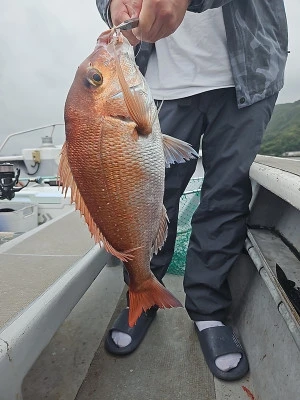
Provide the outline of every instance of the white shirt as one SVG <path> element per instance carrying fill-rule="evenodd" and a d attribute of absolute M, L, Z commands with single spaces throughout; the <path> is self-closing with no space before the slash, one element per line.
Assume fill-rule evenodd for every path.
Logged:
<path fill-rule="evenodd" d="M 234 86 L 228 54 L 225 28 L 223 18 L 222 7 L 208 10 L 202 13 L 197 13 L 187 12 L 182 23 L 176 31 L 168 37 L 160 40 L 155 43 L 155 51 L 152 52 L 145 77 L 150 87 L 154 99 L 161 100 L 169 100 L 186 97 L 210 90 L 221 88 Z"/>

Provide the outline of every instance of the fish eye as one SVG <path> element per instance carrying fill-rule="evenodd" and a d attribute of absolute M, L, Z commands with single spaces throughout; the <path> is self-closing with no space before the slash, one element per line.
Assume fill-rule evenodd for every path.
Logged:
<path fill-rule="evenodd" d="M 89 68 L 88 70 L 88 74 L 87 79 L 90 84 L 94 86 L 100 86 L 103 82 L 103 77 L 101 73 L 101 72 L 94 68 Z"/>
<path fill-rule="evenodd" d="M 95 74 L 94 73 L 92 77 L 93 79 L 93 80 L 97 82 L 101 82 L 102 78 L 102 76 L 100 74 L 96 73 Z"/>

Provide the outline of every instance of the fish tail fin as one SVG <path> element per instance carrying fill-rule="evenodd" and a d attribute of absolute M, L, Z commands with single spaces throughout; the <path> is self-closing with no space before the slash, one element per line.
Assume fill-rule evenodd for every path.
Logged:
<path fill-rule="evenodd" d="M 134 291 L 129 287 L 129 320 L 128 322 L 130 327 L 133 327 L 143 311 L 146 311 L 153 306 L 157 306 L 160 308 L 165 308 L 182 307 L 182 304 L 160 283 L 153 275 L 140 286 L 138 291 Z"/>

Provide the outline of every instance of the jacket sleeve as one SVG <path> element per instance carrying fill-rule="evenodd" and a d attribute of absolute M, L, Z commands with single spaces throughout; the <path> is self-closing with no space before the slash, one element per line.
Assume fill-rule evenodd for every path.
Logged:
<path fill-rule="evenodd" d="M 111 0 L 96 0 L 96 4 L 100 14 L 102 18 L 110 28 L 113 26 L 110 15 L 109 7 L 110 7 Z"/>
<path fill-rule="evenodd" d="M 188 11 L 200 13 L 206 11 L 206 10 L 220 7 L 226 4 L 231 2 L 233 0 L 191 0 L 190 3 L 189 7 L 187 9 Z"/>

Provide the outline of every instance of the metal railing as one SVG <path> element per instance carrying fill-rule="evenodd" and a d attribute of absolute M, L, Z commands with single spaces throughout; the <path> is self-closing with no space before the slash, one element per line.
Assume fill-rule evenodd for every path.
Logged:
<path fill-rule="evenodd" d="M 8 135 L 5 139 L 0 146 L 0 154 L 1 152 L 8 141 L 12 138 L 16 136 L 24 135 L 24 134 L 41 130 L 47 129 L 52 127 L 52 131 L 51 132 L 50 137 L 53 137 L 54 132 L 56 127 L 59 126 L 64 126 L 64 124 L 62 123 L 55 123 L 57 124 L 52 124 L 38 127 L 33 129 L 25 130 L 13 133 Z"/>

